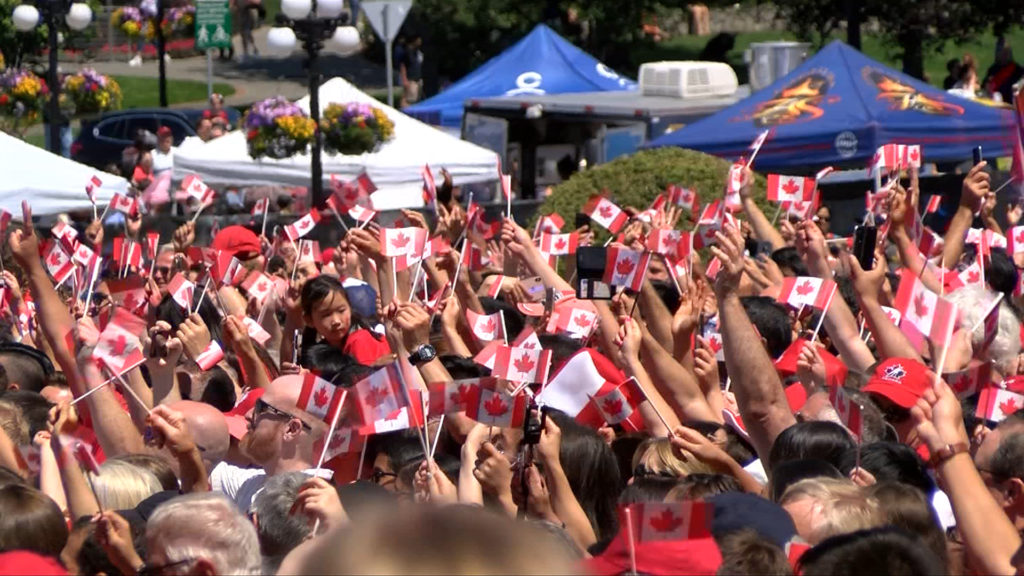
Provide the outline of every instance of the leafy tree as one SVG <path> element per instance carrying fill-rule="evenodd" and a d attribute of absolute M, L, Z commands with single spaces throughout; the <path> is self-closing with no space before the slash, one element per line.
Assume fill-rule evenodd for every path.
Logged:
<path fill-rule="evenodd" d="M 46 44 L 46 26 L 38 26 L 35 30 L 27 32 L 20 32 L 14 27 L 12 14 L 15 7 L 22 3 L 21 0 L 0 0 L 0 53 L 2 53 L 7 67 L 16 67 L 20 65 L 24 56 L 41 52 Z"/>

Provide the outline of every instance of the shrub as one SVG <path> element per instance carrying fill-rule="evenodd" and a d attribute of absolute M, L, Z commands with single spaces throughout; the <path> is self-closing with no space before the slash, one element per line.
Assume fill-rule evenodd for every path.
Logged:
<path fill-rule="evenodd" d="M 722 197 L 730 162 L 717 157 L 686 149 L 666 147 L 642 151 L 573 175 L 570 179 L 556 186 L 553 192 L 540 206 L 535 217 L 558 212 L 570 228 L 575 215 L 591 195 L 607 190 L 614 201 L 622 208 L 629 206 L 643 211 L 670 183 L 697 190 L 702 207 L 714 199 Z M 775 214 L 776 206 L 764 198 L 765 178 L 755 173 L 755 199 L 769 219 Z"/>

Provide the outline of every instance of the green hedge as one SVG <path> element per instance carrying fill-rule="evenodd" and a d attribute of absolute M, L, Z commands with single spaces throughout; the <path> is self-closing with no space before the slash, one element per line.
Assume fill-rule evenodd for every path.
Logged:
<path fill-rule="evenodd" d="M 622 207 L 631 206 L 641 210 L 646 209 L 658 194 L 664 191 L 670 183 L 698 190 L 701 206 L 722 197 L 730 162 L 696 151 L 672 147 L 667 147 L 641 151 L 579 173 L 554 188 L 553 192 L 541 205 L 536 214 L 545 215 L 558 212 L 570 227 L 576 214 L 591 195 L 607 190 L 614 201 Z M 756 202 L 771 219 L 777 207 L 764 199 L 765 177 L 755 173 L 755 186 Z"/>

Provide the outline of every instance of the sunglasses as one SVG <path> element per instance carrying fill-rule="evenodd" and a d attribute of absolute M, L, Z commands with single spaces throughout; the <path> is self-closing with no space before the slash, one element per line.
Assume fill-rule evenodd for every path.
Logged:
<path fill-rule="evenodd" d="M 254 425 L 256 420 L 261 416 L 269 413 L 274 416 L 285 419 L 299 419 L 295 415 L 272 406 L 266 402 L 262 398 L 257 400 L 251 414 L 250 422 Z M 311 432 L 312 428 L 300 419 L 299 420 L 303 429 Z"/>
<path fill-rule="evenodd" d="M 380 485 L 385 478 L 393 478 L 397 479 L 398 474 L 393 472 L 386 472 L 382 470 L 377 469 L 372 472 L 369 478 L 374 484 Z"/>
<path fill-rule="evenodd" d="M 194 562 L 196 558 L 188 558 L 179 561 L 167 563 L 162 565 L 152 565 L 146 564 L 137 571 L 138 576 L 155 576 L 161 574 L 166 570 L 183 566 L 190 563 Z"/>

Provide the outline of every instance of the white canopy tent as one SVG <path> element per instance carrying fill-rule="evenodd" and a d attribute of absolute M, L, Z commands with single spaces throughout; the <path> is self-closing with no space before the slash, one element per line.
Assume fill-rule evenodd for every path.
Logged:
<path fill-rule="evenodd" d="M 374 205 L 378 210 L 422 206 L 422 167 L 428 163 L 440 183 L 440 168 L 446 168 L 457 185 L 498 180 L 498 157 L 494 152 L 454 137 L 397 111 L 360 91 L 342 78 L 334 78 L 321 85 L 319 96 L 322 109 L 331 103 L 364 102 L 379 108 L 395 123 L 395 134 L 392 140 L 382 145 L 378 151 L 357 156 L 323 154 L 323 170 L 326 183 L 332 173 L 345 181 L 354 178 L 365 170 L 379 189 L 373 196 Z M 174 180 L 180 180 L 190 174 L 197 174 L 209 185 L 275 185 L 308 186 L 310 182 L 310 156 L 305 154 L 281 160 L 266 159 L 254 160 L 248 155 L 244 130 L 237 130 L 204 144 L 196 138 L 187 139 L 174 153 Z M 309 111 L 309 96 L 297 101 L 298 106 Z"/>
<path fill-rule="evenodd" d="M 53 215 L 65 212 L 91 209 L 91 204 L 85 190 L 93 176 L 97 176 L 103 184 L 95 192 L 97 203 L 102 205 L 107 204 L 115 193 L 125 194 L 129 183 L 123 178 L 106 173 L 49 152 L 0 131 L 0 156 L 3 160 L 3 176 L 0 180 L 0 207 L 20 219 L 22 200 L 28 200 L 35 216 Z"/>

